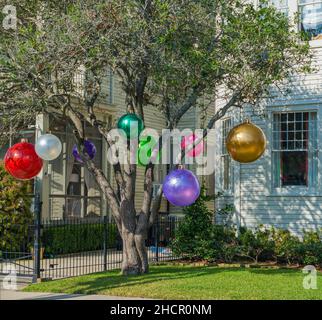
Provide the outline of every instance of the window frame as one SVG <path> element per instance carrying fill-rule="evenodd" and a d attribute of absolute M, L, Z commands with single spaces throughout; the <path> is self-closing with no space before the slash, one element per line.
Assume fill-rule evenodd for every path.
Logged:
<path fill-rule="evenodd" d="M 288 1 L 287 12 L 287 16 L 293 20 L 294 15 L 295 16 L 299 16 L 300 18 L 298 22 L 294 24 L 294 27 L 297 32 L 301 32 L 301 13 L 303 5 L 312 4 L 315 2 L 311 2 L 306 4 L 300 4 L 299 1 L 289 0 Z M 310 39 L 310 46 L 315 47 L 321 47 L 322 45 L 322 39 Z M 281 8 L 276 7 L 280 12 L 284 12 L 286 10 L 281 10 Z M 259 1 L 257 1 L 256 4 L 259 5 Z M 270 5 L 274 5 L 274 4 L 270 2 Z"/>
<path fill-rule="evenodd" d="M 224 144 L 226 140 L 226 138 L 230 130 L 233 128 L 234 124 L 234 120 L 233 116 L 228 116 L 221 119 L 219 128 L 220 130 L 220 150 L 219 154 L 220 174 L 219 173 L 220 178 L 219 181 L 220 189 L 223 193 L 225 196 L 229 196 L 233 195 L 234 191 L 234 165 L 233 161 L 226 148 L 224 148 Z M 224 170 L 223 162 L 226 156 L 229 160 L 229 179 L 228 184 L 229 186 L 226 190 L 224 187 Z M 223 136 L 223 126 L 225 121 L 230 121 L 230 127 L 228 127 L 228 129 L 226 137 Z"/>
<path fill-rule="evenodd" d="M 320 3 L 322 6 L 322 0 L 311 0 L 310 2 L 306 3 L 301 3 L 300 4 L 301 0 L 298 0 L 297 3 L 297 12 L 299 17 L 298 28 L 298 32 L 301 32 L 302 30 L 302 9 L 304 6 L 318 4 Z M 322 41 L 322 33 L 320 34 L 321 38 L 317 39 L 311 38 L 310 41 Z M 322 24 L 322 21 L 321 22 Z"/>
<path fill-rule="evenodd" d="M 321 194 L 321 185 L 320 180 L 321 176 L 320 172 L 321 164 L 321 152 L 318 151 L 321 149 L 321 144 L 322 128 L 318 125 L 321 118 L 321 106 L 316 105 L 312 106 L 312 101 L 310 105 L 294 105 L 279 107 L 274 106 L 268 107 L 268 119 L 267 123 L 268 129 L 268 133 L 267 137 L 268 141 L 268 157 L 266 175 L 267 180 L 269 184 L 269 192 L 268 196 L 282 196 L 280 195 L 289 196 L 315 196 Z M 316 144 L 317 148 L 316 163 L 316 184 L 312 184 L 312 181 L 308 180 L 308 186 L 293 186 L 275 187 L 274 185 L 273 140 L 273 128 L 274 114 L 279 113 L 286 113 L 286 112 L 290 113 L 295 112 L 316 112 L 317 132 L 317 139 Z M 310 179 L 310 174 L 307 178 Z"/>

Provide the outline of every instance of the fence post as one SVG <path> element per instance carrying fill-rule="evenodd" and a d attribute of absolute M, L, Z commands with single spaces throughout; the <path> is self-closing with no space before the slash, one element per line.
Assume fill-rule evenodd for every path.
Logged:
<path fill-rule="evenodd" d="M 37 282 L 37 278 L 38 279 L 41 277 L 40 272 L 40 241 L 41 221 L 41 211 L 42 203 L 40 199 L 40 194 L 36 192 L 35 197 L 35 201 L 34 208 L 35 218 L 34 239 L 34 244 L 33 257 L 34 275 L 33 282 Z"/>
<path fill-rule="evenodd" d="M 104 260 L 103 259 L 104 267 L 104 271 L 107 271 L 107 257 L 108 251 L 107 253 L 108 233 L 108 224 L 107 226 L 108 220 L 106 214 L 103 218 L 104 238 L 103 250 Z"/>
<path fill-rule="evenodd" d="M 159 260 L 159 227 L 160 229 L 159 222 L 159 216 L 157 216 L 156 219 L 156 255 L 155 259 L 157 263 Z"/>

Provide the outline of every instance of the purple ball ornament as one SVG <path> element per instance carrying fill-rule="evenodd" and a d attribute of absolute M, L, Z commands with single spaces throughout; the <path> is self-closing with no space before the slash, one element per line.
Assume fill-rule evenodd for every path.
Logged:
<path fill-rule="evenodd" d="M 171 171 L 166 177 L 163 184 L 163 191 L 166 198 L 173 205 L 182 207 L 191 205 L 197 200 L 200 194 L 200 186 L 199 182 L 197 178 L 191 171 L 184 169 L 177 169 Z"/>
<path fill-rule="evenodd" d="M 95 157 L 97 151 L 95 146 L 93 142 L 89 140 L 85 140 L 84 143 L 83 154 L 86 158 L 86 154 L 91 160 Z M 73 146 L 72 153 L 76 161 L 80 163 L 83 163 L 83 161 L 79 153 L 77 145 L 76 144 Z"/>

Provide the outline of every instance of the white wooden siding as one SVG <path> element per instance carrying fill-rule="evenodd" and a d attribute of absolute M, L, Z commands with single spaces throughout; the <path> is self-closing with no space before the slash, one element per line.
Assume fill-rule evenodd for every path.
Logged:
<path fill-rule="evenodd" d="M 254 227 L 260 224 L 269 225 L 288 229 L 297 234 L 301 234 L 303 230 L 316 230 L 322 227 L 322 191 L 319 183 L 313 189 L 306 192 L 291 192 L 286 195 L 278 194 L 274 194 L 271 183 L 272 170 L 270 136 L 270 116 L 266 119 L 252 117 L 252 121 L 263 129 L 268 138 L 268 146 L 266 152 L 260 159 L 253 163 L 249 164 L 241 164 L 234 163 L 235 168 L 240 167 L 240 174 L 236 171 L 234 191 L 233 197 L 227 197 L 218 201 L 217 206 L 222 206 L 228 202 L 234 202 L 236 209 L 234 217 L 234 221 L 248 227 Z M 314 55 L 314 64 L 316 71 L 314 74 L 294 76 L 289 82 L 285 81 L 282 88 L 289 90 L 287 95 L 283 95 L 277 90 L 273 89 L 271 99 L 265 101 L 267 115 L 274 111 L 309 110 L 316 110 L 318 113 L 318 144 L 321 151 L 322 144 L 322 41 L 317 40 L 312 42 Z M 322 176 L 322 152 L 320 151 L 318 165 L 318 181 L 320 181 Z"/>

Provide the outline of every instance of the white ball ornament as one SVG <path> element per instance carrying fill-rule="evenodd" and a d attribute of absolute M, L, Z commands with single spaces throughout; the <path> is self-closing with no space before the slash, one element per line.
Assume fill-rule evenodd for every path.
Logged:
<path fill-rule="evenodd" d="M 40 136 L 35 145 L 35 150 L 38 156 L 44 160 L 49 161 L 54 160 L 59 157 L 62 151 L 62 145 L 60 139 L 56 136 L 52 134 L 47 134 Z"/>

